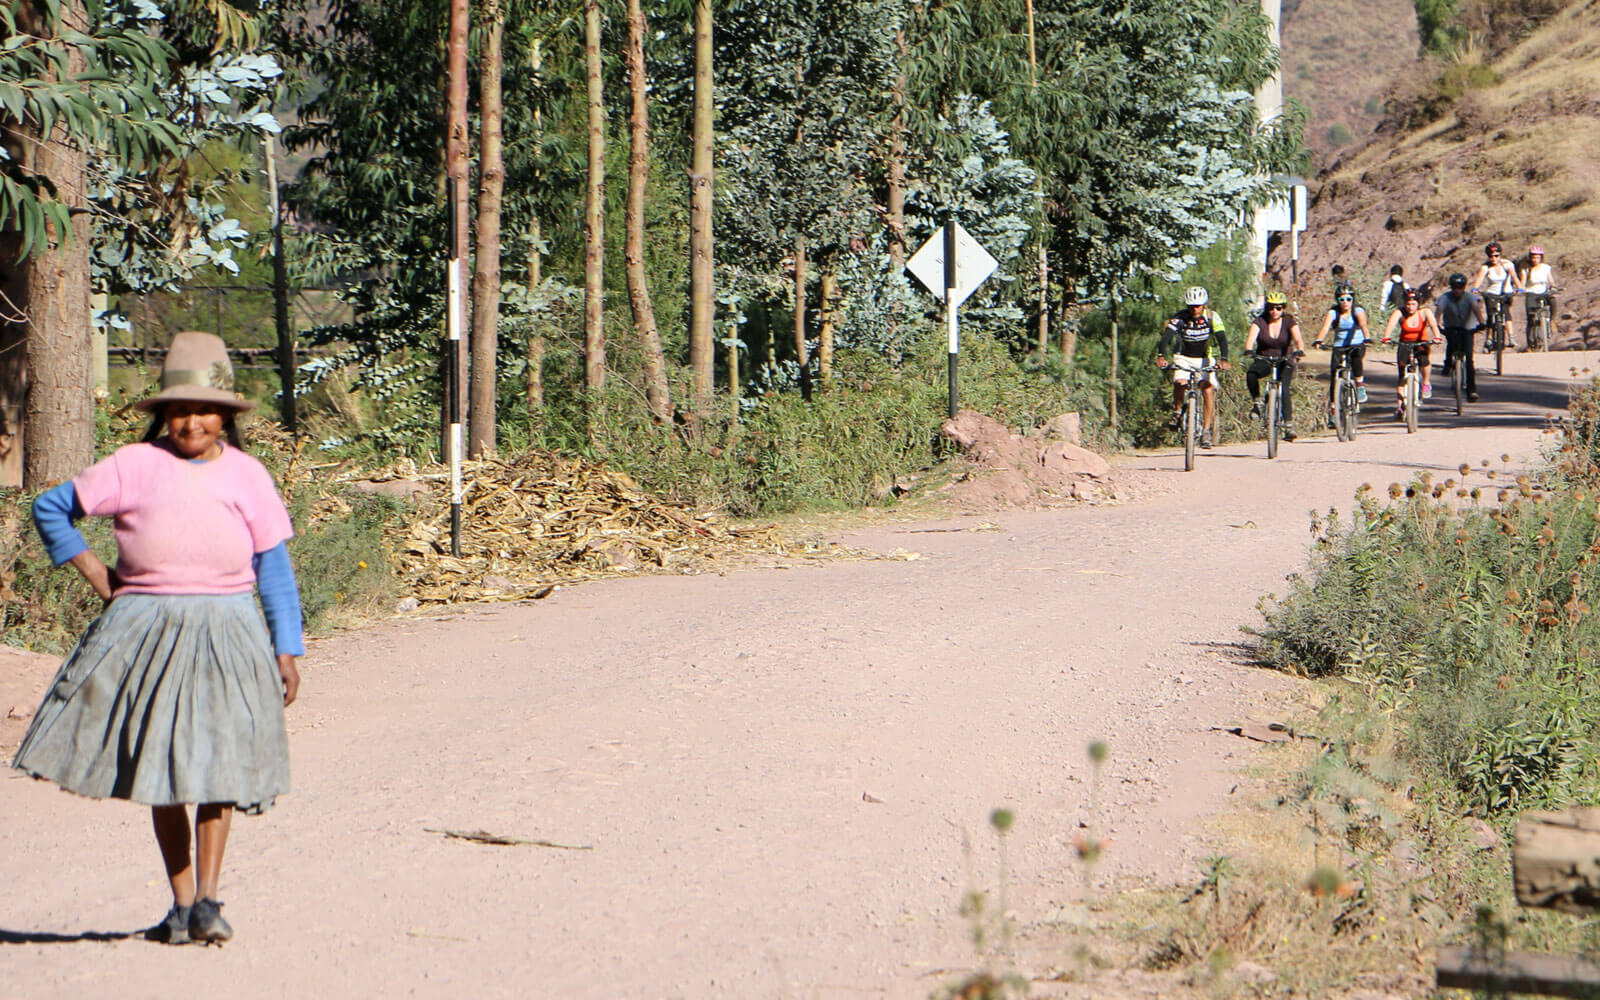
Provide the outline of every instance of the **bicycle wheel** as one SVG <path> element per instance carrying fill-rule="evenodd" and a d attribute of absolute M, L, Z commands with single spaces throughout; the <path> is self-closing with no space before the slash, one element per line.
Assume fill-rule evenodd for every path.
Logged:
<path fill-rule="evenodd" d="M 1280 384 L 1275 380 L 1268 385 L 1266 393 L 1266 427 L 1267 457 L 1271 459 L 1275 458 L 1278 450 L 1280 430 Z"/>
<path fill-rule="evenodd" d="M 1502 319 L 1496 322 L 1494 335 L 1495 339 L 1494 351 L 1496 362 L 1496 376 L 1503 376 L 1503 357 L 1508 336 L 1504 320 Z"/>
<path fill-rule="evenodd" d="M 1183 426 L 1185 454 L 1184 459 L 1184 471 L 1193 471 L 1195 464 L 1195 454 L 1199 430 L 1196 400 L 1196 391 L 1192 388 L 1186 388 L 1183 406 Z"/>
<path fill-rule="evenodd" d="M 1550 309 L 1547 303 L 1539 308 L 1538 317 L 1539 341 L 1538 351 L 1549 351 L 1552 334 Z"/>
<path fill-rule="evenodd" d="M 1353 381 L 1347 381 L 1343 388 L 1343 395 L 1341 405 L 1341 411 L 1345 428 L 1345 440 L 1352 441 L 1356 438 L 1359 420 L 1359 402 L 1357 389 Z"/>
<path fill-rule="evenodd" d="M 1452 360 L 1450 368 L 1452 387 L 1455 403 L 1455 411 L 1458 416 L 1463 413 L 1465 398 L 1465 375 L 1463 371 L 1463 362 L 1461 358 L 1457 357 Z"/>
<path fill-rule="evenodd" d="M 1404 394 L 1405 422 L 1408 433 L 1415 433 L 1418 428 L 1420 401 L 1420 383 L 1415 371 L 1410 371 L 1405 378 Z"/>

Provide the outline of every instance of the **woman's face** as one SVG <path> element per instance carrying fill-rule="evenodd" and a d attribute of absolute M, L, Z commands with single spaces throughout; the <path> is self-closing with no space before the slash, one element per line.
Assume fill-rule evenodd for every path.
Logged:
<path fill-rule="evenodd" d="M 224 430 L 225 409 L 217 404 L 192 401 L 180 401 L 165 404 L 161 411 L 168 435 L 176 451 L 185 459 L 214 459 L 221 453 L 220 438 Z"/>
<path fill-rule="evenodd" d="M 1417 298 L 1408 297 L 1403 300 L 1403 310 L 1406 315 L 1414 314 L 1419 309 L 1419 302 Z"/>
<path fill-rule="evenodd" d="M 1353 308 L 1353 296 L 1345 295 L 1341 295 L 1337 297 L 1338 308 L 1341 313 L 1350 312 Z"/>

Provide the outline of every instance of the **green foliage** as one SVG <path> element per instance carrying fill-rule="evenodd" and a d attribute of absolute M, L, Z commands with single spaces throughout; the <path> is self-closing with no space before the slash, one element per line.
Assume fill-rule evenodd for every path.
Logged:
<path fill-rule="evenodd" d="M 179 148 L 180 124 L 169 119 L 169 109 L 160 96 L 175 54 L 170 46 L 145 28 L 162 14 L 149 3 L 131 6 L 92 4 L 88 24 L 66 27 L 58 4 L 9 4 L 0 9 L 0 27 L 4 28 L 4 43 L 0 45 L 0 116 L 12 123 L 28 122 L 37 135 L 47 135 L 59 126 L 80 147 L 114 151 L 120 168 L 136 172 L 147 169 Z M 0 229 L 13 229 L 20 234 L 19 254 L 23 258 L 46 250 L 70 234 L 69 204 L 61 198 L 54 178 L 37 170 L 33 151 L 8 142 L 0 151 Z"/>
<path fill-rule="evenodd" d="M 1422 51 L 1445 56 L 1466 37 L 1467 31 L 1459 22 L 1460 12 L 1456 0 L 1414 0 Z"/>
<path fill-rule="evenodd" d="M 591 409 L 580 395 L 556 397 L 538 427 L 529 426 L 525 412 L 508 411 L 509 431 L 517 445 L 534 445 L 605 461 L 627 472 L 651 491 L 750 516 L 798 510 L 858 507 L 883 502 L 894 482 L 927 470 L 937 459 L 936 433 L 946 413 L 946 354 L 942 332 L 924 327 L 896 366 L 869 352 L 841 353 L 833 387 L 806 402 L 797 393 L 772 391 L 747 400 L 737 423 L 728 415 L 708 422 L 694 443 L 650 423 L 631 388 L 611 385 Z M 1068 376 L 1057 366 L 1018 366 L 1002 342 L 980 332 L 963 340 L 961 403 L 1014 427 L 1037 428 L 1062 412 L 1083 412 L 1087 436 L 1098 430 L 1095 403 L 1081 381 Z"/>
<path fill-rule="evenodd" d="M 308 494 L 296 497 L 290 508 L 295 524 L 308 526 L 289 542 L 289 550 L 297 575 L 307 632 L 324 631 L 342 617 L 363 617 L 387 611 L 398 589 L 391 568 L 392 557 L 382 538 L 384 528 L 404 518 L 406 506 L 402 501 L 380 495 L 351 493 L 340 495 L 345 510 L 337 517 L 314 521 L 310 515 L 314 497 Z"/>
<path fill-rule="evenodd" d="M 1350 142 L 1354 137 L 1349 127 L 1342 122 L 1336 122 L 1327 129 L 1327 141 L 1334 147 L 1342 146 Z"/>
<path fill-rule="evenodd" d="M 1319 520 L 1311 569 L 1294 579 L 1288 597 L 1268 604 L 1261 648 L 1271 663 L 1311 675 L 1343 675 L 1362 687 L 1372 702 L 1401 711 L 1404 754 L 1421 772 L 1442 774 L 1471 809 L 1486 814 L 1600 797 L 1594 760 L 1600 730 L 1599 683 L 1588 666 L 1600 644 L 1600 620 L 1590 613 L 1589 599 L 1600 582 L 1600 517 L 1595 511 L 1594 429 L 1600 409 L 1600 387 L 1592 384 L 1576 397 L 1556 462 L 1540 482 L 1479 466 L 1438 482 L 1427 472 L 1410 485 L 1392 485 L 1387 505 L 1364 488 L 1350 517 Z"/>
<path fill-rule="evenodd" d="M 1303 110 L 1292 106 L 1279 121 L 1263 124 L 1256 117 L 1250 91 L 1274 71 L 1277 60 L 1260 12 L 1223 1 L 1144 0 L 1112 10 L 1086 0 L 1045 3 L 1040 12 L 1047 40 L 1041 60 L 1060 84 L 1078 89 L 1084 114 L 1054 128 L 1052 154 L 1040 171 L 1053 182 L 1053 242 L 1060 259 L 1071 262 L 1075 278 L 1092 292 L 1120 295 L 1137 276 L 1174 280 L 1193 260 L 1193 252 L 1218 242 L 1245 208 L 1269 197 L 1271 185 L 1262 178 L 1290 168 L 1300 160 Z"/>

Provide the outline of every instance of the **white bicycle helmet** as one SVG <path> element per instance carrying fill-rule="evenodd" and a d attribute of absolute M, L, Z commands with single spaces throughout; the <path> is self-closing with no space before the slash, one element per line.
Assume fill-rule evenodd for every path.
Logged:
<path fill-rule="evenodd" d="M 1191 286 L 1185 291 L 1184 298 L 1185 304 L 1191 306 L 1203 306 L 1208 304 L 1209 300 L 1209 296 L 1207 291 L 1204 287 L 1198 286 Z"/>

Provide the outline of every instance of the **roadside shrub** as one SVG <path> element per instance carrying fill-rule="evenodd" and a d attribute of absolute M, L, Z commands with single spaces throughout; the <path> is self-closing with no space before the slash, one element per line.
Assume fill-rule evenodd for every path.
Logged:
<path fill-rule="evenodd" d="M 1479 465 L 1437 482 L 1427 472 L 1410 484 L 1390 486 L 1388 503 L 1364 486 L 1348 519 L 1333 511 L 1314 524 L 1316 537 L 1310 569 L 1292 579 L 1288 595 L 1267 601 L 1260 648 L 1267 661 L 1282 669 L 1315 676 L 1342 676 L 1363 688 L 1373 702 L 1397 711 L 1401 751 L 1422 774 L 1443 774 L 1468 808 L 1483 815 L 1550 804 L 1597 801 L 1596 747 L 1600 745 L 1600 675 L 1591 667 L 1600 644 L 1600 622 L 1589 605 L 1600 586 L 1600 511 L 1596 502 L 1596 433 L 1600 426 L 1600 389 L 1593 383 L 1575 397 L 1554 463 L 1537 479 Z"/>
<path fill-rule="evenodd" d="M 590 412 L 594 421 L 592 441 L 573 440 L 583 427 L 577 420 L 546 429 L 541 440 L 606 462 L 632 476 L 647 490 L 742 516 L 868 505 L 883 499 L 895 479 L 927 468 L 936 461 L 936 434 L 947 413 L 947 353 L 943 332 L 925 328 L 896 367 L 868 350 L 839 353 L 832 387 L 818 385 L 810 402 L 794 391 L 774 391 L 742 399 L 737 422 L 730 412 L 704 422 L 694 435 L 685 427 L 662 428 L 649 421 L 629 388 L 609 389 Z M 990 415 L 1013 429 L 1032 430 L 1064 412 L 1079 411 L 1090 444 L 1101 425 L 1101 407 L 1082 376 L 1065 370 L 1057 360 L 1018 362 L 994 336 L 975 331 L 962 334 L 959 405 Z"/>
<path fill-rule="evenodd" d="M 1329 144 L 1337 147 L 1348 144 L 1354 137 L 1348 126 L 1341 122 L 1336 122 L 1327 129 L 1327 140 Z"/>

